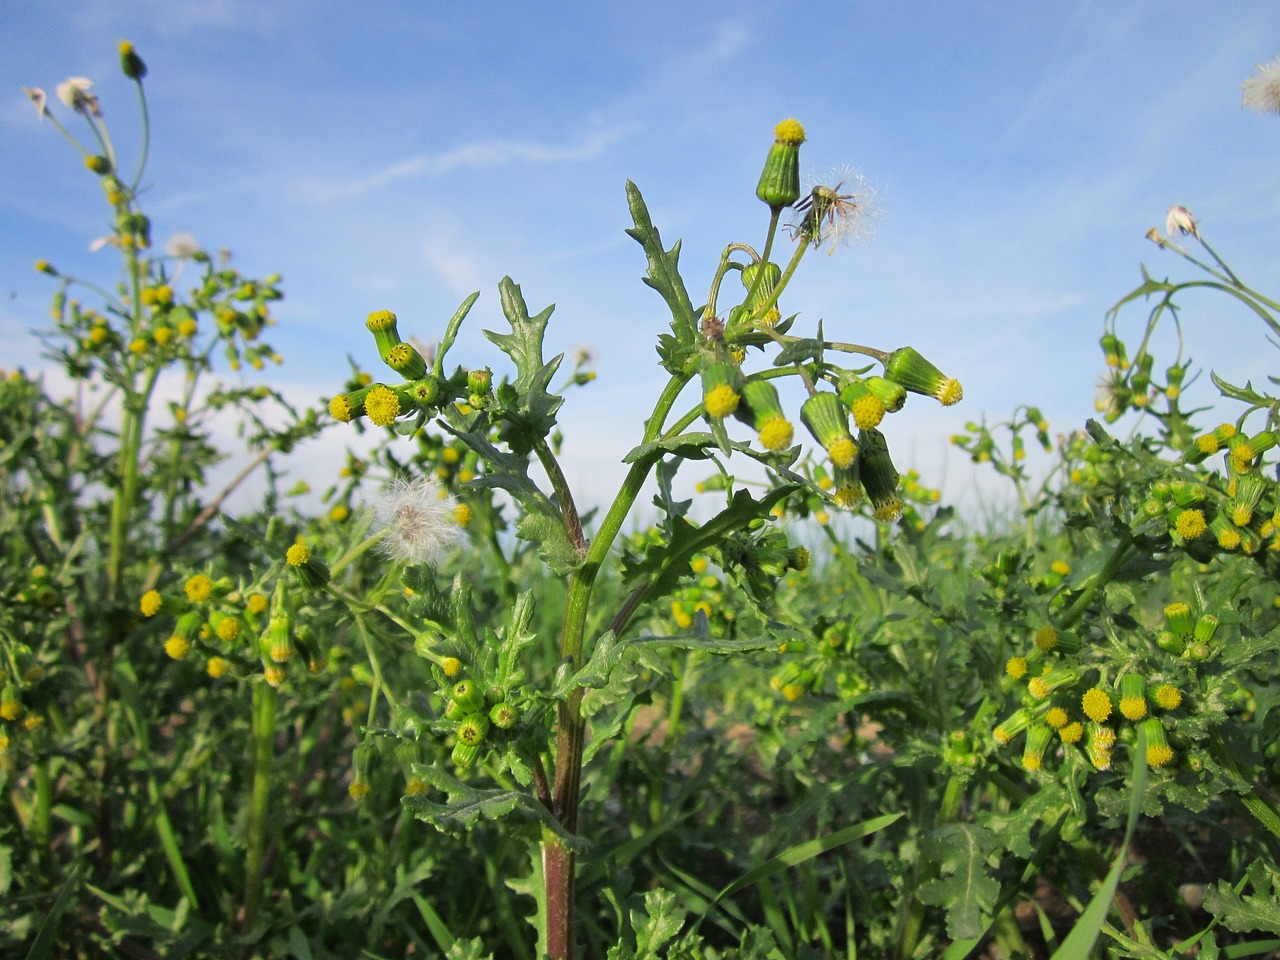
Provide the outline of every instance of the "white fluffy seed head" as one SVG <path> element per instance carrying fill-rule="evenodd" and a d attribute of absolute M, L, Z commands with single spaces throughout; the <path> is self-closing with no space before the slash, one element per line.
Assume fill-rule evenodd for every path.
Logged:
<path fill-rule="evenodd" d="M 379 525 L 386 530 L 381 544 L 384 553 L 393 560 L 414 564 L 431 563 L 458 538 L 460 531 L 454 515 L 456 504 L 434 477 L 412 479 L 396 477 L 390 482 L 377 501 L 376 512 Z"/>

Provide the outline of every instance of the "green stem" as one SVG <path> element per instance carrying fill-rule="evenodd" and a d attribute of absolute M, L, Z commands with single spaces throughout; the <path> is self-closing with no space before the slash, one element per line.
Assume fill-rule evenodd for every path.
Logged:
<path fill-rule="evenodd" d="M 1131 556 L 1132 544 L 1126 540 L 1118 543 L 1102 569 L 1092 577 L 1059 618 L 1058 625 L 1060 629 L 1070 629 L 1083 617 L 1097 592 L 1110 581 Z"/>
<path fill-rule="evenodd" d="M 257 681 L 253 689 L 252 714 L 252 782 L 248 831 L 242 929 L 251 930 L 256 922 L 262 899 L 263 885 L 263 857 L 266 846 L 268 827 L 268 804 L 271 780 L 271 767 L 274 756 L 274 726 L 278 695 L 276 689 L 263 681 Z"/>
<path fill-rule="evenodd" d="M 560 645 L 560 660 L 581 665 L 590 651 L 584 651 L 586 621 L 594 583 L 619 531 L 658 458 L 650 455 L 633 463 L 586 553 L 584 561 L 570 579 Z M 558 706 L 551 811 L 567 831 L 576 833 L 585 725 L 580 709 L 584 690 L 578 687 Z M 555 960 L 569 960 L 573 956 L 575 859 L 572 851 L 552 833 L 543 831 L 544 892 L 547 923 L 545 951 Z M 679 375 L 670 378 L 645 425 L 643 444 L 659 437 L 671 408 L 691 376 Z"/>

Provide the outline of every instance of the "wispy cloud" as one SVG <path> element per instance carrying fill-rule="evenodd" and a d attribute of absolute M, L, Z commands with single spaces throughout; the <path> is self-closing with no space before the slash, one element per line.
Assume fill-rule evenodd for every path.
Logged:
<path fill-rule="evenodd" d="M 594 132 L 575 143 L 541 143 L 525 141 L 495 140 L 466 144 L 445 152 L 414 155 L 358 179 L 342 183 L 323 180 L 311 180 L 303 188 L 315 199 L 323 202 L 350 198 L 374 192 L 402 180 L 440 177 L 459 170 L 485 169 L 516 163 L 532 164 L 577 163 L 598 157 L 610 146 L 635 133 L 641 126 L 636 123 L 626 123 Z"/>

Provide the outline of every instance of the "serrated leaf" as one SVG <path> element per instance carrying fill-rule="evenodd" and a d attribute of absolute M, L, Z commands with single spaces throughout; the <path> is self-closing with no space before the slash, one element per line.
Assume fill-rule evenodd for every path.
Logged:
<path fill-rule="evenodd" d="M 924 854 L 937 862 L 942 877 L 920 885 L 919 896 L 923 902 L 945 908 L 948 935 L 955 940 L 979 937 L 986 928 L 982 915 L 990 914 L 1000 894 L 1000 886 L 991 876 L 986 862 L 988 856 L 997 845 L 994 835 L 983 827 L 966 824 L 952 823 L 935 830 L 924 838 L 921 847 Z"/>
<path fill-rule="evenodd" d="M 1217 885 L 1206 889 L 1203 905 L 1205 910 L 1214 915 L 1227 928 L 1238 933 L 1261 931 L 1280 934 L 1280 890 L 1248 895 L 1236 892 L 1225 881 L 1219 881 Z M 1255 888 L 1260 885 L 1255 880 Z"/>
<path fill-rule="evenodd" d="M 547 392 L 547 386 L 563 358 L 563 353 L 548 361 L 543 360 L 543 343 L 546 326 L 554 307 L 549 306 L 535 316 L 530 316 L 519 286 L 507 276 L 498 283 L 502 309 L 512 329 L 510 335 L 484 330 L 484 335 L 510 357 L 517 367 L 517 377 L 509 384 L 515 396 L 504 395 L 505 403 L 500 431 L 503 440 L 516 454 L 526 454 L 552 430 L 556 421 L 556 413 L 563 402 L 563 397 Z"/>
<path fill-rule="evenodd" d="M 413 764 L 413 774 L 432 787 L 447 794 L 446 803 L 435 802 L 425 793 L 404 797 L 403 803 L 414 815 L 444 832 L 469 831 L 479 819 L 493 821 L 510 816 L 547 827 L 568 846 L 580 853 L 587 848 L 584 838 L 568 833 L 537 799 L 523 791 L 500 788 L 479 788 L 466 783 L 435 764 Z"/>
<path fill-rule="evenodd" d="M 659 960 L 659 950 L 677 935 L 683 923 L 686 911 L 678 905 L 675 895 L 669 891 L 659 889 L 647 891 L 644 900 L 644 912 L 632 910 L 630 917 L 636 940 L 635 960 Z"/>
<path fill-rule="evenodd" d="M 668 251 L 663 248 L 659 232 L 653 224 L 638 187 L 632 181 L 627 181 L 626 190 L 634 227 L 627 230 L 627 234 L 640 243 L 645 252 L 649 266 L 644 282 L 658 292 L 666 302 L 672 316 L 672 335 L 663 334 L 659 338 L 658 352 L 666 369 L 673 374 L 680 375 L 694 347 L 697 323 L 694 309 L 678 269 L 680 246 L 679 241 Z"/>

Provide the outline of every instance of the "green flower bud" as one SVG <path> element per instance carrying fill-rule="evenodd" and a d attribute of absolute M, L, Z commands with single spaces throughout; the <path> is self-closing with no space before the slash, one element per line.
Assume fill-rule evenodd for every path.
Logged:
<path fill-rule="evenodd" d="M 1155 644 L 1161 649 L 1174 655 L 1180 655 L 1185 648 L 1185 640 L 1176 634 L 1171 630 L 1162 630 L 1157 633 Z"/>
<path fill-rule="evenodd" d="M 483 692 L 475 682 L 468 679 L 464 679 L 455 684 L 452 690 L 452 698 L 466 713 L 477 713 L 484 709 L 485 704 Z"/>
<path fill-rule="evenodd" d="M 508 703 L 502 702 L 496 704 L 489 710 L 489 719 L 493 726 L 503 730 L 511 729 L 518 722 L 519 714 L 515 707 Z"/>
<path fill-rule="evenodd" d="M 459 740 L 455 745 L 451 754 L 451 761 L 456 767 L 468 768 L 474 765 L 478 759 L 480 751 L 480 746 L 476 744 L 467 744 Z"/>
<path fill-rule="evenodd" d="M 1148 718 L 1141 725 L 1147 739 L 1146 760 L 1149 767 L 1158 768 L 1167 764 L 1174 759 L 1174 752 L 1169 746 L 1164 728 L 1159 720 L 1155 718 Z"/>
<path fill-rule="evenodd" d="M 483 742 L 490 727 L 490 719 L 482 713 L 475 713 L 464 717 L 458 724 L 457 733 L 457 742 L 477 746 Z"/>
<path fill-rule="evenodd" d="M 128 41 L 121 41 L 118 48 L 121 60 L 121 69 L 126 77 L 133 80 L 140 80 L 144 78 L 147 72 L 145 63 L 136 52 L 132 44 Z"/>
<path fill-rule="evenodd" d="M 745 266 L 740 273 L 742 282 L 749 292 L 745 305 L 753 315 L 756 309 L 771 298 L 781 278 L 781 269 L 777 264 L 760 261 Z M 780 312 L 775 302 L 758 320 L 762 325 L 773 327 L 781 318 Z"/>
<path fill-rule="evenodd" d="M 1028 691 L 1034 698 L 1044 700 L 1054 691 L 1060 688 L 1071 685 L 1078 681 L 1080 676 L 1079 672 L 1073 668 L 1064 666 L 1053 667 L 1050 672 L 1033 678 L 1028 682 Z"/>
<path fill-rule="evenodd" d="M 860 480 L 872 504 L 875 518 L 883 523 L 896 520 L 901 514 L 903 504 L 896 494 L 899 477 L 890 457 L 887 441 L 878 429 L 868 429 L 859 432 L 860 450 L 858 462 Z"/>
<path fill-rule="evenodd" d="M 1024 768 L 1030 771 L 1038 771 L 1042 767 L 1044 754 L 1053 741 L 1053 729 L 1046 723 L 1037 723 L 1032 725 L 1028 732 L 1022 760 Z"/>
<path fill-rule="evenodd" d="M 84 159 L 85 166 L 92 172 L 96 174 L 103 175 L 109 174 L 112 170 L 112 166 L 110 161 L 107 157 L 99 155 L 87 155 Z"/>
<path fill-rule="evenodd" d="M 1147 715 L 1148 709 L 1146 698 L 1146 681 L 1141 675 L 1134 673 L 1127 673 L 1120 680 L 1120 698 L 1119 707 L 1120 713 L 1128 719 L 1134 721 L 1140 720 Z"/>
<path fill-rule="evenodd" d="M 801 124 L 794 119 L 780 121 L 775 128 L 775 141 L 768 154 L 757 188 L 757 196 L 773 210 L 778 211 L 794 203 L 800 197 L 799 149 L 805 138 L 805 132 Z"/>
<path fill-rule="evenodd" d="M 776 388 L 767 379 L 749 379 L 743 384 L 742 401 L 733 415 L 750 424 L 758 433 L 761 445 L 767 450 L 780 451 L 791 446 L 794 436 L 793 427 L 784 415 Z"/>
<path fill-rule="evenodd" d="M 1009 743 L 1016 735 L 1029 727 L 1036 720 L 1037 714 L 1028 708 L 1021 707 L 993 729 L 993 738 L 1002 745 Z"/>
<path fill-rule="evenodd" d="M 1207 644 L 1211 642 L 1219 627 L 1219 618 L 1211 613 L 1204 613 L 1196 621 L 1193 633 L 1195 640 L 1201 643 Z"/>
<path fill-rule="evenodd" d="M 877 427 L 887 412 L 887 406 L 883 398 L 873 393 L 867 381 L 861 380 L 853 380 L 845 385 L 840 392 L 840 400 L 852 413 L 855 426 L 859 429 L 869 429 Z M 900 392 L 904 400 L 907 392 L 897 384 L 891 384 Z"/>
<path fill-rule="evenodd" d="M 389 310 L 380 310 L 370 313 L 366 321 L 366 326 L 373 334 L 380 358 L 386 358 L 393 347 L 402 342 L 397 329 L 397 316 Z"/>
<path fill-rule="evenodd" d="M 800 418 L 810 432 L 828 453 L 834 466 L 838 468 L 849 468 L 858 454 L 858 448 L 849 431 L 847 410 L 836 393 L 819 392 L 808 398 L 802 407 Z"/>
<path fill-rule="evenodd" d="M 907 391 L 902 384 L 878 376 L 868 377 L 864 382 L 872 394 L 881 400 L 887 412 L 891 413 L 899 411 L 906 401 Z"/>
<path fill-rule="evenodd" d="M 702 373 L 703 403 L 707 416 L 717 420 L 735 413 L 739 407 L 744 379 L 738 366 L 730 362 L 713 362 L 704 367 Z"/>
<path fill-rule="evenodd" d="M 391 347 L 383 357 L 384 363 L 406 380 L 414 381 L 426 376 L 427 370 L 426 362 L 418 350 L 411 344 L 407 342 L 402 342 Z"/>
<path fill-rule="evenodd" d="M 458 721 L 474 712 L 466 709 L 459 705 L 457 701 L 451 698 L 447 701 L 444 712 L 445 718 L 449 720 Z"/>
<path fill-rule="evenodd" d="M 329 401 L 329 411 L 331 416 L 342 422 L 349 422 L 365 415 L 365 401 L 371 391 L 382 384 L 371 384 L 350 393 L 338 394 Z"/>
<path fill-rule="evenodd" d="M 910 391 L 933 397 L 946 407 L 962 400 L 963 392 L 959 381 L 944 376 L 937 368 L 911 347 L 903 347 L 893 353 L 885 363 L 885 376 Z"/>
<path fill-rule="evenodd" d="M 423 409 L 429 409 L 434 406 L 440 395 L 440 381 L 433 376 L 428 375 L 414 381 L 408 385 L 408 392 L 414 404 Z"/>
<path fill-rule="evenodd" d="M 467 384 L 469 392 L 474 395 L 486 395 L 492 390 L 492 371 L 486 367 L 469 371 L 467 375 Z"/>

